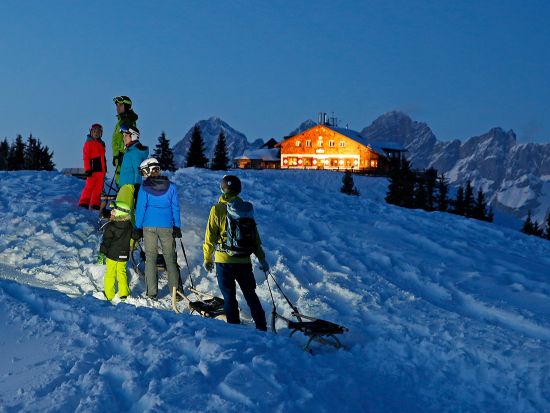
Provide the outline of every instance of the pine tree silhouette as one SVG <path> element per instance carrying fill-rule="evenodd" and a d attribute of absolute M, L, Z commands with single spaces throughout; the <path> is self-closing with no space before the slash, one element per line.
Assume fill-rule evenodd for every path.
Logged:
<path fill-rule="evenodd" d="M 545 226 L 544 233 L 543 235 L 545 239 L 550 240 L 550 212 L 547 216 Z"/>
<path fill-rule="evenodd" d="M 426 187 L 425 176 L 422 172 L 415 175 L 414 184 L 413 188 L 414 194 L 413 208 L 422 209 L 427 209 L 427 192 Z"/>
<path fill-rule="evenodd" d="M 443 212 L 448 211 L 449 207 L 449 197 L 448 199 L 449 187 L 448 182 L 442 173 L 437 179 L 437 210 Z"/>
<path fill-rule="evenodd" d="M 425 207 L 424 209 L 428 211 L 435 211 L 435 205 L 436 201 L 435 197 L 435 193 L 437 185 L 437 178 L 438 174 L 437 170 L 433 168 L 428 168 L 424 175 L 426 196 Z"/>
<path fill-rule="evenodd" d="M 465 214 L 465 207 L 464 192 L 464 188 L 460 185 L 457 190 L 456 199 L 452 202 L 453 206 L 452 213 L 464 216 Z"/>
<path fill-rule="evenodd" d="M 340 192 L 344 193 L 348 195 L 358 195 L 360 194 L 356 187 L 355 188 L 353 177 L 350 171 L 348 169 L 344 174 L 342 181 L 342 186 L 340 190 Z"/>
<path fill-rule="evenodd" d="M 193 167 L 204 168 L 207 166 L 208 160 L 204 154 L 204 143 L 199 127 L 195 126 L 193 130 L 189 150 L 186 159 L 186 167 Z"/>
<path fill-rule="evenodd" d="M 214 152 L 214 156 L 212 161 L 211 168 L 213 170 L 227 170 L 228 168 L 229 159 L 227 154 L 226 139 L 225 132 L 221 130 L 218 137 Z"/>
<path fill-rule="evenodd" d="M 468 180 L 465 188 L 464 195 L 464 214 L 466 217 L 470 217 L 473 215 L 474 199 L 473 192 L 473 188 L 470 180 Z"/>
<path fill-rule="evenodd" d="M 10 148 L 10 146 L 7 140 L 7 138 L 6 138 L 1 142 L 0 143 L 0 170 L 8 170 L 8 159 Z"/>
<path fill-rule="evenodd" d="M 535 227 L 534 223 L 532 219 L 532 214 L 530 209 L 528 213 L 527 217 L 525 221 L 521 230 L 521 232 L 522 232 L 528 235 L 534 235 L 535 231 Z"/>
<path fill-rule="evenodd" d="M 170 146 L 170 142 L 166 135 L 164 130 L 159 137 L 158 142 L 153 153 L 153 157 L 158 160 L 161 170 L 169 171 L 172 172 L 176 170 L 174 162 L 174 155 L 172 150 Z"/>
<path fill-rule="evenodd" d="M 471 217 L 480 220 L 487 220 L 487 207 L 484 194 L 481 188 L 477 191 L 477 195 L 472 208 Z"/>
<path fill-rule="evenodd" d="M 24 169 L 25 165 L 25 144 L 21 135 L 17 135 L 15 142 L 11 145 L 9 154 L 8 159 L 8 170 L 20 170 Z"/>

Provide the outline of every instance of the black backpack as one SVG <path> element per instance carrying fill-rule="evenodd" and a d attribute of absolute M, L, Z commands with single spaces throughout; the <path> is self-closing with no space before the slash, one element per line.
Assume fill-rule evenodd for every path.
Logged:
<path fill-rule="evenodd" d="M 257 230 L 252 203 L 238 199 L 236 199 L 226 205 L 227 213 L 226 231 L 227 237 L 224 247 L 224 251 L 229 255 L 239 257 L 249 256 L 257 249 Z"/>

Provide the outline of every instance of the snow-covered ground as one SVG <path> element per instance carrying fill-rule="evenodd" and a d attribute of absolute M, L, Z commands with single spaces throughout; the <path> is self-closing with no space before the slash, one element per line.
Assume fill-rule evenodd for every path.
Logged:
<path fill-rule="evenodd" d="M 401 209 L 384 203 L 386 180 L 378 178 L 354 177 L 362 196 L 352 198 L 339 193 L 342 175 L 329 172 L 283 171 L 237 171 L 243 182 L 243 197 L 254 202 L 259 229 L 274 275 L 303 312 L 345 325 L 351 330 L 342 337 L 345 349 L 314 346 L 314 356 L 303 352 L 304 336 L 289 337 L 283 328 L 278 335 L 258 332 L 247 325 L 235 326 L 185 313 L 178 315 L 170 311 L 168 296 L 153 304 L 140 297 L 145 283 L 131 270 L 132 298 L 116 306 L 93 297 L 102 289 L 103 267 L 94 264 L 99 242 L 95 213 L 75 208 L 84 182 L 52 172 L 0 172 L 0 412 L 31 411 L 155 411 L 482 412 L 550 412 L 550 242 L 509 229 L 448 214 Z M 192 270 L 201 289 L 219 295 L 214 277 L 202 271 L 202 237 L 210 206 L 217 199 L 220 173 L 183 168 L 171 176 L 178 186 L 182 208 L 183 238 Z M 271 306 L 263 275 L 257 270 L 258 293 L 268 314 Z M 277 306 L 288 315 L 290 310 L 280 295 L 276 295 Z M 163 278 L 161 294 L 169 294 Z"/>

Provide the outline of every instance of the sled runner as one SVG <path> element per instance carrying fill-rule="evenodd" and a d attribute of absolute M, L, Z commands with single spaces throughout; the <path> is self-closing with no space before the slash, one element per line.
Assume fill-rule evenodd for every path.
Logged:
<path fill-rule="evenodd" d="M 280 319 L 285 322 L 291 331 L 290 336 L 299 331 L 309 339 L 304 347 L 305 351 L 312 353 L 310 345 L 314 341 L 333 346 L 338 349 L 342 346 L 340 340 L 335 336 L 349 331 L 346 327 L 324 320 L 308 316 L 300 313 L 298 309 L 290 300 L 283 291 L 271 272 L 267 271 L 265 274 L 267 284 L 273 305 L 272 309 L 271 328 L 274 333 L 277 333 L 276 328 L 276 320 Z M 278 314 L 269 280 L 270 276 L 281 294 L 292 309 L 292 315 L 297 321 L 290 320 L 279 313 Z"/>
<path fill-rule="evenodd" d="M 221 318 L 225 319 L 224 310 L 224 302 L 223 298 L 214 296 L 210 294 L 202 292 L 196 289 L 188 263 L 188 261 L 183 243 L 180 238 L 180 242 L 189 276 L 190 287 L 186 288 L 194 295 L 195 300 L 193 300 L 186 295 L 184 293 L 173 288 L 172 295 L 172 308 L 176 313 L 180 313 L 180 312 L 176 305 L 177 298 L 180 297 L 184 299 L 187 303 L 191 314 L 196 313 L 207 318 Z"/>

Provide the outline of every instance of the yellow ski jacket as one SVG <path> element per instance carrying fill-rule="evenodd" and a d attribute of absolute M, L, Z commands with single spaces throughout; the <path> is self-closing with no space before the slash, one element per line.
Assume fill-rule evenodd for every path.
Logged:
<path fill-rule="evenodd" d="M 204 262 L 212 262 L 212 254 L 214 254 L 214 262 L 219 263 L 251 263 L 250 256 L 240 257 L 230 256 L 225 252 L 216 247 L 224 244 L 227 238 L 226 226 L 227 220 L 227 209 L 226 205 L 230 202 L 236 199 L 241 199 L 237 196 L 229 196 L 225 194 L 219 198 L 219 202 L 211 208 L 207 225 L 206 224 L 205 238 L 203 246 Z M 261 245 L 259 234 L 257 234 L 257 247 L 254 253 L 259 260 L 265 259 L 265 253 Z"/>

